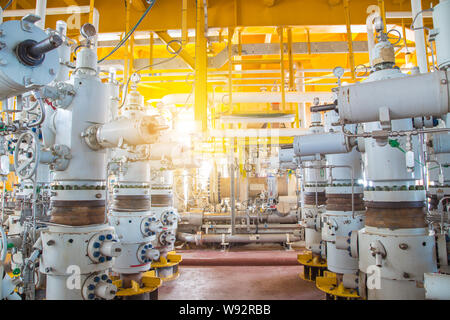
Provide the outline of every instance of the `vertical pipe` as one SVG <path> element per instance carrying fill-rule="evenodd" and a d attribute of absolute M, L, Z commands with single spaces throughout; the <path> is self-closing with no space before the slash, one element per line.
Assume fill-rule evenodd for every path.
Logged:
<path fill-rule="evenodd" d="M 373 11 L 369 11 L 368 9 L 367 13 L 369 13 L 368 17 L 366 19 L 366 24 L 368 43 L 368 48 L 369 56 L 370 66 L 373 66 L 373 49 L 375 45 L 374 32 L 374 26 L 373 28 L 374 19 L 379 16 L 379 12 L 375 10 Z"/>
<path fill-rule="evenodd" d="M 134 70 L 134 50 L 135 36 L 133 32 L 129 40 L 129 73 L 130 75 L 133 74 Z"/>
<path fill-rule="evenodd" d="M 417 62 L 420 72 L 420 73 L 424 73 L 428 72 L 427 61 L 427 57 L 425 43 L 425 36 L 423 28 L 423 15 L 418 13 L 422 11 L 421 0 L 411 0 L 412 16 L 413 20 L 417 15 L 414 25 L 414 33 L 416 50 Z"/>
<path fill-rule="evenodd" d="M 42 29 L 45 29 L 46 11 L 47 4 L 47 0 L 37 0 L 36 3 L 36 15 L 37 15 L 42 19 L 35 23 L 35 25 Z"/>
<path fill-rule="evenodd" d="M 387 25 L 386 23 L 386 19 L 385 4 L 384 0 L 378 0 L 378 5 L 380 9 L 380 15 L 382 19 L 384 28 L 383 31 L 384 32 L 386 32 Z"/>
<path fill-rule="evenodd" d="M 306 28 L 307 46 L 307 51 L 310 56 L 311 53 L 311 45 L 310 36 L 310 32 L 309 28 Z"/>
<path fill-rule="evenodd" d="M 152 31 L 150 31 L 150 35 L 149 52 L 149 60 L 150 70 L 152 70 L 153 69 L 152 64 L 153 66 L 154 49 L 154 32 Z"/>
<path fill-rule="evenodd" d="M 233 66 L 232 62 L 233 60 L 232 41 L 234 32 L 234 28 L 228 28 L 228 48 L 227 46 L 228 52 L 228 62 L 229 60 L 228 67 L 228 87 L 229 103 L 229 107 L 230 113 L 232 110 L 232 88 Z"/>
<path fill-rule="evenodd" d="M 234 138 L 230 139 L 229 157 L 230 173 L 230 195 L 231 205 L 230 203 L 231 209 L 231 235 L 234 235 L 236 230 L 235 229 L 235 176 L 234 155 Z"/>
<path fill-rule="evenodd" d="M 278 27 L 279 38 L 280 44 L 280 63 L 281 83 L 281 104 L 281 111 L 284 112 L 285 110 L 285 98 L 286 100 L 285 91 L 285 78 L 284 57 L 284 31 L 283 27 Z"/>
<path fill-rule="evenodd" d="M 97 9 L 95 7 L 95 0 L 90 0 L 90 8 L 89 21 L 95 28 L 95 29 L 99 34 L 99 13 Z M 94 46 L 97 47 L 98 43 L 98 33 L 95 37 L 94 42 Z"/>
<path fill-rule="evenodd" d="M 293 54 L 292 41 L 293 43 L 292 36 L 292 28 L 288 28 L 288 50 L 289 70 L 289 88 L 290 90 L 294 90 L 295 88 L 295 78 L 293 60 Z"/>
<path fill-rule="evenodd" d="M 242 31 L 243 30 L 239 29 L 238 34 L 238 55 L 241 56 L 242 56 Z"/>
<path fill-rule="evenodd" d="M 352 39 L 351 24 L 350 15 L 349 4 L 349 0 L 344 0 L 344 6 L 346 25 L 347 33 L 347 37 L 349 52 L 349 60 L 352 78 L 352 80 L 355 80 L 355 63 L 353 47 Z"/>
<path fill-rule="evenodd" d="M 197 0 L 196 34 L 196 43 L 195 66 L 195 119 L 197 123 L 201 123 L 201 128 L 204 133 L 207 129 L 207 105 L 208 101 L 207 92 L 207 43 L 205 35 L 205 9 L 203 3 L 203 1 Z"/>

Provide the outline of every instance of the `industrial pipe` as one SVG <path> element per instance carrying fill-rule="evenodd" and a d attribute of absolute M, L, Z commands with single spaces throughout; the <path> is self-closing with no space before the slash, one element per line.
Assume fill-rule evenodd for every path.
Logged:
<path fill-rule="evenodd" d="M 151 116 L 146 116 L 138 119 L 131 119 L 123 118 L 101 125 L 95 125 L 88 128 L 82 135 L 91 149 L 96 150 L 103 148 L 113 148 L 125 145 L 133 146 L 147 144 L 154 142 L 159 131 L 167 128 L 157 117 Z"/>
<path fill-rule="evenodd" d="M 320 106 L 314 106 L 310 107 L 310 112 L 320 112 L 327 111 L 336 110 L 337 105 L 335 104 L 338 102 L 335 102 L 331 104 L 318 105 Z"/>
<path fill-rule="evenodd" d="M 296 156 L 309 156 L 319 154 L 336 154 L 347 153 L 351 151 L 354 145 L 354 141 L 345 136 L 344 132 L 331 132 L 327 133 L 323 133 L 299 136 L 294 137 L 294 152 Z"/>
<path fill-rule="evenodd" d="M 297 223 L 298 221 L 297 217 L 293 215 L 289 215 L 285 217 L 278 216 L 274 214 L 248 214 L 236 213 L 235 220 L 244 219 L 248 218 L 252 220 L 256 220 L 257 219 L 269 223 L 287 223 L 285 224 L 293 223 Z M 181 213 L 180 216 L 182 221 L 187 222 L 194 225 L 203 225 L 203 220 L 210 221 L 231 221 L 231 215 L 225 214 L 208 214 L 186 213 Z"/>
<path fill-rule="evenodd" d="M 42 29 L 45 29 L 46 14 L 47 0 L 37 0 L 36 3 L 36 9 L 35 14 L 41 18 L 40 20 L 34 24 Z"/>
<path fill-rule="evenodd" d="M 341 123 L 361 123 L 378 121 L 383 120 L 392 120 L 428 116 L 440 116 L 449 112 L 449 102 L 450 88 L 448 85 L 448 79 L 450 75 L 447 71 L 436 71 L 436 72 L 370 82 L 355 84 L 350 86 L 340 87 L 337 92 L 338 100 L 338 110 Z M 380 113 L 384 116 L 390 119 L 380 119 Z"/>
<path fill-rule="evenodd" d="M 182 241 L 199 244 L 206 243 L 267 243 L 288 242 L 292 242 L 301 241 L 300 237 L 294 235 L 288 234 L 236 234 L 232 235 L 228 234 L 196 234 L 178 233 L 177 238 Z"/>
<path fill-rule="evenodd" d="M 281 93 L 275 92 L 234 92 L 232 97 L 233 103 L 281 103 Z M 292 103 L 313 102 L 315 98 L 319 98 L 322 101 L 328 101 L 333 99 L 333 94 L 330 92 L 286 92 L 285 97 L 285 103 Z M 193 104 L 195 100 L 195 95 L 183 94 L 171 94 L 163 97 L 161 102 L 165 105 L 183 104 Z M 220 93 L 216 92 L 213 94 L 209 94 L 209 100 L 212 100 L 216 103 L 222 103 L 227 104 L 228 97 L 228 93 Z"/>
<path fill-rule="evenodd" d="M 373 9 L 373 10 L 368 16 L 366 20 L 366 24 L 368 41 L 368 50 L 369 54 L 370 66 L 373 66 L 372 58 L 372 52 L 375 46 L 374 34 L 374 30 L 373 26 L 375 18 L 380 16 L 379 9 L 379 7 L 375 6 L 369 6 L 367 10 L 367 13 L 371 12 L 369 10 Z"/>
<path fill-rule="evenodd" d="M 417 63 L 419 67 L 420 73 L 428 73 L 427 58 L 427 52 L 425 42 L 425 36 L 423 26 L 422 7 L 421 0 L 411 0 L 412 16 L 414 23 L 413 29 L 414 31 L 415 43 L 416 49 Z"/>

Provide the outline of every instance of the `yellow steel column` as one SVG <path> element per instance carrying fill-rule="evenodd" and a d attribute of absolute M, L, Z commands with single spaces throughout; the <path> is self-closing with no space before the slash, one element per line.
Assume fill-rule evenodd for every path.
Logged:
<path fill-rule="evenodd" d="M 134 71 L 134 50 L 135 36 L 133 32 L 128 42 L 129 52 L 129 74 L 131 75 Z"/>
<path fill-rule="evenodd" d="M 288 50 L 289 70 L 289 88 L 290 90 L 294 90 L 295 83 L 294 79 L 295 79 L 294 69 L 293 58 L 292 37 L 292 28 L 288 28 Z"/>
<path fill-rule="evenodd" d="M 89 23 L 93 24 L 94 20 L 94 12 L 95 4 L 95 0 L 90 0 L 90 8 L 89 19 Z"/>
<path fill-rule="evenodd" d="M 281 103 L 281 111 L 284 112 L 285 110 L 285 78 L 284 57 L 284 31 L 283 27 L 278 27 L 277 30 L 278 30 L 280 45 L 280 62 L 281 82 L 281 89 L 280 87 L 282 100 Z"/>
<path fill-rule="evenodd" d="M 129 56 L 130 58 L 129 49 L 129 45 L 128 40 L 125 45 L 125 49 L 124 68 L 124 81 L 128 81 L 127 80 L 129 76 Z M 127 34 L 130 29 L 130 20 L 131 8 L 131 4 L 129 0 L 126 0 L 126 19 L 125 34 Z"/>
<path fill-rule="evenodd" d="M 238 55 L 241 56 L 242 56 L 242 31 L 243 30 L 239 29 L 238 34 Z"/>
<path fill-rule="evenodd" d="M 355 80 L 355 63 L 353 47 L 352 38 L 351 26 L 350 15 L 349 4 L 349 0 L 344 0 L 343 5 L 344 3 L 345 16 L 347 32 L 347 37 L 349 52 L 349 60 L 352 78 L 352 80 Z"/>
<path fill-rule="evenodd" d="M 201 128 L 204 133 L 207 129 L 207 106 L 208 102 L 207 83 L 207 44 L 205 32 L 205 9 L 203 4 L 203 0 L 197 0 L 196 34 L 196 43 L 195 66 L 195 120 L 201 123 Z"/>
<path fill-rule="evenodd" d="M 149 60 L 150 70 L 154 68 L 152 68 L 153 63 L 154 51 L 154 32 L 152 31 L 150 31 L 150 35 L 149 52 Z"/>
<path fill-rule="evenodd" d="M 228 69 L 228 86 L 229 104 L 229 108 L 231 114 L 232 112 L 232 83 L 233 73 L 232 75 L 233 69 L 233 63 L 232 40 L 234 32 L 234 28 L 230 27 L 229 29 L 228 27 L 228 42 L 227 46 L 228 52 L 228 62 L 229 60 Z"/>
<path fill-rule="evenodd" d="M 311 53 L 311 45 L 310 36 L 310 32 L 309 28 L 306 28 L 307 45 L 308 54 L 310 55 Z"/>
<path fill-rule="evenodd" d="M 188 0 L 182 0 L 182 22 L 181 26 L 182 32 L 182 45 L 183 47 L 187 45 L 188 41 L 188 24 L 187 26 L 188 14 L 187 8 L 188 4 Z"/>

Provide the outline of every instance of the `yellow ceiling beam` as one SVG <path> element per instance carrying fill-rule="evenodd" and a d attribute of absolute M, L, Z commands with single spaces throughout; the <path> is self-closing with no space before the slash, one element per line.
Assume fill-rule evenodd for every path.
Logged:
<path fill-rule="evenodd" d="M 214 0 L 209 3 L 208 12 L 208 26 L 220 28 L 236 27 L 279 26 L 334 25 L 345 25 L 345 18 L 341 5 L 332 5 L 327 1 L 291 0 L 275 1 L 274 5 L 268 7 L 263 0 Z M 179 0 L 158 0 L 146 18 L 137 30 L 161 30 L 182 29 L 183 1 Z M 118 5 L 111 5 L 111 0 L 95 0 L 95 7 L 100 11 L 100 31 L 105 32 L 122 32 L 125 22 L 123 2 Z M 351 2 L 350 14 L 352 18 L 352 24 L 365 24 L 367 7 L 374 4 L 375 0 L 360 0 Z M 187 27 L 194 30 L 196 19 L 195 0 L 187 0 Z M 400 11 L 398 0 L 385 0 L 385 12 Z M 64 16 L 49 16 L 48 25 L 53 26 L 59 18 L 64 20 Z M 131 19 L 134 23 L 142 15 L 141 11 L 133 10 Z M 432 0 L 422 0 L 422 7 L 429 8 Z M 402 11 L 411 10 L 409 1 L 405 1 Z M 67 3 L 71 0 L 63 0 Z"/>
<path fill-rule="evenodd" d="M 64 3 L 68 6 L 77 6 L 80 5 L 76 2 L 78 1 L 72 0 L 64 0 Z"/>
<path fill-rule="evenodd" d="M 194 58 L 189 55 L 185 49 L 181 47 L 178 41 L 174 41 L 174 39 L 165 31 L 157 31 L 155 32 L 161 40 L 175 52 L 179 51 L 178 55 L 193 71 L 195 68 L 195 62 Z"/>
<path fill-rule="evenodd" d="M 132 0 L 130 1 L 132 5 L 136 10 L 141 11 L 145 11 L 146 9 L 145 2 L 146 4 L 145 0 Z"/>

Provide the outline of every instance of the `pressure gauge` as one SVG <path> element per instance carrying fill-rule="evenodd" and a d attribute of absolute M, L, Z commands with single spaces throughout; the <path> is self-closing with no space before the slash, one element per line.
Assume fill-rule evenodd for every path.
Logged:
<path fill-rule="evenodd" d="M 80 32 L 83 37 L 87 39 L 89 39 L 95 36 L 96 36 L 96 31 L 95 27 L 91 24 L 90 23 L 86 23 L 81 27 Z"/>
<path fill-rule="evenodd" d="M 136 71 L 136 73 L 133 73 L 131 76 L 131 80 L 130 78 L 131 82 L 132 82 L 136 84 L 140 82 L 141 78 L 140 73 L 139 75 Z"/>
<path fill-rule="evenodd" d="M 339 66 L 333 69 L 333 74 L 339 79 L 343 76 L 345 72 L 344 68 L 343 68 Z"/>

